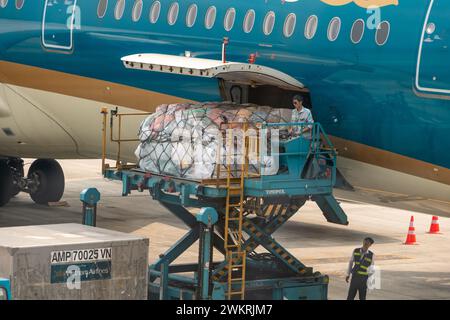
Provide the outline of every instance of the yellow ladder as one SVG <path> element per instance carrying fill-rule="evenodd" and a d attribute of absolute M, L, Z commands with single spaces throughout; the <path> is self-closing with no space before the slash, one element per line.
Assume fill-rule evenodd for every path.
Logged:
<path fill-rule="evenodd" d="M 227 174 L 227 182 L 226 187 L 227 191 L 226 204 L 224 238 L 226 254 L 226 258 L 228 265 L 228 283 L 227 297 L 229 301 L 234 297 L 239 296 L 242 301 L 245 297 L 246 265 L 246 251 L 242 248 L 243 240 L 242 232 L 243 228 L 244 196 L 244 186 L 245 180 L 248 175 L 248 169 L 249 165 L 248 156 L 248 139 L 245 134 L 248 125 L 244 122 L 243 127 L 244 141 L 242 166 L 240 170 L 234 170 L 234 173 L 240 172 L 239 180 L 233 174 L 231 156 L 234 149 L 234 135 L 228 135 L 227 140 L 228 148 L 226 164 Z M 239 196 L 239 203 L 232 203 L 232 200 L 237 198 Z"/>

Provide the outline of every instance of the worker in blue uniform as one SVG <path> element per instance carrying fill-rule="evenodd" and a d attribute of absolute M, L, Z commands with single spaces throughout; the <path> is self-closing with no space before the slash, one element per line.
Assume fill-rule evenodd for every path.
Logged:
<path fill-rule="evenodd" d="M 368 249 L 374 244 L 374 239 L 368 237 L 363 240 L 363 246 L 360 248 L 356 248 L 353 252 L 349 263 L 348 268 L 346 279 L 347 284 L 349 281 L 351 276 L 350 288 L 349 288 L 347 300 L 354 300 L 358 292 L 359 294 L 359 300 L 366 300 L 367 286 L 367 281 L 369 277 L 369 273 L 373 270 L 374 262 L 374 253 Z"/>

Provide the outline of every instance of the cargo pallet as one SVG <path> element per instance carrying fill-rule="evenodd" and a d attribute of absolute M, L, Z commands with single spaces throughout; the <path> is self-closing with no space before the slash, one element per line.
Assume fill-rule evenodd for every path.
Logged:
<path fill-rule="evenodd" d="M 333 195 L 333 188 L 336 182 L 336 151 L 319 123 L 310 124 L 306 123 L 272 124 L 258 124 L 258 132 L 273 129 L 298 127 L 300 133 L 307 127 L 311 128 L 310 136 L 285 137 L 280 140 L 279 147 L 280 152 L 270 155 L 279 158 L 279 171 L 274 175 L 253 175 L 249 173 L 251 141 L 249 136 L 244 134 L 243 142 L 245 159 L 241 165 L 232 167 L 227 160 L 217 165 L 217 176 L 207 180 L 193 180 L 142 171 L 136 166 L 122 165 L 119 158 L 114 169 L 104 163 L 103 172 L 105 178 L 121 181 L 123 186 L 122 196 L 127 196 L 133 192 L 149 192 L 150 196 L 183 222 L 191 229 L 153 264 L 149 268 L 149 299 L 212 299 L 216 300 L 257 299 L 277 300 L 282 299 L 327 299 L 328 277 L 305 265 L 272 237 L 273 233 L 297 213 L 307 200 L 315 201 L 328 222 L 344 225 L 348 224 L 347 217 Z M 174 261 L 196 242 L 200 241 L 198 263 L 173 265 Z M 213 248 L 223 255 L 223 261 L 214 263 Z M 104 142 L 106 137 L 107 112 L 104 111 Z M 202 210 L 196 216 L 186 208 L 198 208 Z M 266 252 L 262 253 L 255 250 L 262 246 Z M 248 125 L 240 123 L 245 133 Z M 227 173 L 225 178 L 220 173 Z M 117 117 L 117 113 L 110 116 Z"/>

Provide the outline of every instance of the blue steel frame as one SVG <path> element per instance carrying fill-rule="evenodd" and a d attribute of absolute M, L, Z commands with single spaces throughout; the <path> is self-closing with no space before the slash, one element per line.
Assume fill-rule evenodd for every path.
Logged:
<path fill-rule="evenodd" d="M 149 288 L 150 296 L 162 299 L 186 299 L 195 297 L 195 289 L 198 279 L 198 264 L 178 265 L 170 265 L 201 237 L 201 224 L 185 207 L 203 208 L 208 207 L 216 209 L 219 215 L 223 214 L 223 200 L 227 194 L 227 187 L 207 184 L 202 181 L 175 177 L 136 170 L 118 170 L 114 168 L 106 168 L 104 176 L 109 179 L 122 181 L 123 187 L 122 196 L 127 196 L 134 190 L 141 192 L 148 189 L 152 197 L 186 224 L 191 229 L 149 268 Z M 246 197 L 257 197 L 268 199 L 274 203 L 282 199 L 300 197 L 309 198 L 317 203 L 328 222 L 348 225 L 347 217 L 332 194 L 336 178 L 336 152 L 320 124 L 290 123 L 288 124 L 262 124 L 261 128 L 265 129 L 286 126 L 311 126 L 311 139 L 306 139 L 302 136 L 280 141 L 281 152 L 271 156 L 279 156 L 280 163 L 289 169 L 272 176 L 250 177 L 245 180 L 244 193 Z M 274 222 L 260 228 L 248 222 L 249 228 L 246 232 L 253 228 L 259 236 L 253 235 L 251 239 L 264 247 L 293 271 L 306 268 L 311 272 L 302 277 L 275 278 L 247 281 L 246 291 L 259 290 L 263 288 L 272 290 L 273 298 L 289 297 L 293 299 L 304 299 L 314 297 L 318 299 L 325 299 L 327 294 L 328 277 L 320 274 L 312 274 L 312 269 L 306 267 L 292 256 L 288 265 L 282 258 L 280 252 L 284 255 L 289 254 L 270 236 L 280 225 Z M 304 178 L 304 170 L 310 158 L 318 159 L 325 156 L 325 169 L 329 169 L 329 175 Z M 219 281 L 211 281 L 211 299 L 225 299 L 226 285 Z M 212 245 L 224 255 L 223 240 L 218 235 L 213 234 Z M 194 279 L 180 275 L 187 272 L 194 272 Z M 271 238 L 273 246 L 269 247 L 266 243 Z M 222 267 L 222 264 L 214 264 L 211 268 Z M 179 286 L 173 285 L 174 281 L 185 285 Z M 327 148 L 322 148 L 321 141 Z"/>

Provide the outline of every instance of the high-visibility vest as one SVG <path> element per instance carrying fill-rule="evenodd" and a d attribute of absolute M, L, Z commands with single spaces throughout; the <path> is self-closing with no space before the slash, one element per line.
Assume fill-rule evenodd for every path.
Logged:
<path fill-rule="evenodd" d="M 354 261 L 353 274 L 356 274 L 364 276 L 368 276 L 368 269 L 372 263 L 373 256 L 373 252 L 370 251 L 370 250 L 363 255 L 360 248 L 356 248 L 353 253 Z"/>

